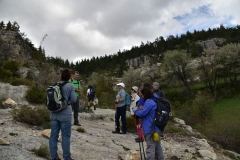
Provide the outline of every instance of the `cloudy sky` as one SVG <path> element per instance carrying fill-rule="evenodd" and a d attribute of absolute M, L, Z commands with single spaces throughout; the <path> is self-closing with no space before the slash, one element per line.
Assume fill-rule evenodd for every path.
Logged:
<path fill-rule="evenodd" d="M 240 24 L 240 0 L 0 0 L 0 21 L 9 22 L 7 21 L 16 22 L 20 25 L 20 31 L 25 33 L 35 46 L 39 47 L 41 43 L 46 52 L 46 56 L 60 57 L 74 62 L 81 59 L 114 54 L 123 49 L 129 50 L 133 46 L 139 46 L 141 42 L 145 43 L 148 41 L 152 42 L 158 37 L 162 36 L 166 38 L 170 35 L 179 35 L 183 34 L 187 31 L 199 30 L 219 27 L 221 23 L 226 27 L 233 27 Z"/>

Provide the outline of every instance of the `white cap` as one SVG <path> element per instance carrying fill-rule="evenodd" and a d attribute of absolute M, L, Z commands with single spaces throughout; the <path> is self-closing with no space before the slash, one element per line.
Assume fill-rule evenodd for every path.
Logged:
<path fill-rule="evenodd" d="M 120 86 L 125 87 L 124 83 L 121 83 L 117 84 L 117 86 Z"/>

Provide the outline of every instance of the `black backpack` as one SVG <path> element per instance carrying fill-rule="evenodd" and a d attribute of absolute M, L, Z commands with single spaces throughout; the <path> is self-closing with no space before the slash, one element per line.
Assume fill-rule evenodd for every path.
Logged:
<path fill-rule="evenodd" d="M 160 97 L 158 99 L 154 99 L 155 103 L 156 101 L 157 107 L 156 112 L 156 116 L 154 120 L 154 124 L 162 131 L 164 131 L 165 126 L 166 126 L 169 120 L 171 115 L 172 115 L 171 112 L 171 106 L 170 102 L 166 98 Z"/>
<path fill-rule="evenodd" d="M 94 87 L 91 87 L 90 90 L 90 95 L 91 97 L 95 97 L 95 91 Z"/>
<path fill-rule="evenodd" d="M 47 97 L 47 103 L 46 103 L 48 110 L 52 112 L 56 112 L 66 109 L 68 106 L 68 101 L 62 94 L 62 87 L 67 83 L 69 82 L 64 82 L 62 83 L 57 83 L 52 86 L 49 86 L 46 91 Z"/>

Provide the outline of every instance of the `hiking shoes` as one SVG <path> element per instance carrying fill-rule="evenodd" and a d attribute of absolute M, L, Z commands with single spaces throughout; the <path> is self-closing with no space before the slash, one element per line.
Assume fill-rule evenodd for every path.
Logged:
<path fill-rule="evenodd" d="M 116 131 L 112 131 L 113 134 L 120 134 L 120 132 L 115 130 Z"/>
<path fill-rule="evenodd" d="M 74 125 L 80 126 L 82 125 L 78 123 L 74 123 Z"/>
<path fill-rule="evenodd" d="M 59 158 L 53 158 L 50 160 L 62 160 Z"/>
<path fill-rule="evenodd" d="M 126 132 L 120 132 L 120 134 L 126 134 Z"/>

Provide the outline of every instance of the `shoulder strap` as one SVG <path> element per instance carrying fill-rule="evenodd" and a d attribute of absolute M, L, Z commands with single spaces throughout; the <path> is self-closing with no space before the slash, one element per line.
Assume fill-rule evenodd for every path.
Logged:
<path fill-rule="evenodd" d="M 69 82 L 65 81 L 63 83 L 59 83 L 60 91 L 63 97 L 62 91 L 62 87 Z M 67 100 L 67 104 L 70 98 L 70 94 Z"/>

